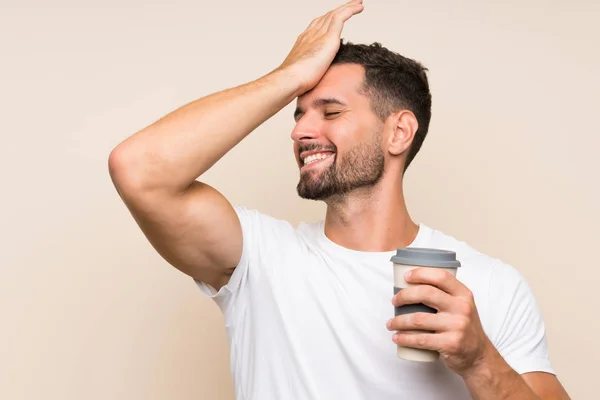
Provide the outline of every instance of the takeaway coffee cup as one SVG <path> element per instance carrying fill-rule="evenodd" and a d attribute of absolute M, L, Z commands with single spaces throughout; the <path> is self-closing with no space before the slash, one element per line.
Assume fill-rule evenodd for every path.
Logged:
<path fill-rule="evenodd" d="M 456 253 L 451 251 L 431 248 L 414 248 L 408 247 L 398 249 L 392 258 L 394 277 L 394 294 L 396 294 L 401 290 L 414 285 L 406 282 L 403 275 L 408 271 L 413 269 L 422 267 L 435 268 L 444 268 L 454 276 L 456 276 L 457 269 L 461 264 L 456 258 Z M 439 360 L 439 353 L 436 351 L 412 348 L 397 345 L 397 356 L 402 359 L 414 361 L 429 362 Z M 411 304 L 395 307 L 395 316 L 418 312 L 437 313 L 437 310 L 422 304 Z M 403 331 L 403 333 L 419 333 L 422 331 Z"/>

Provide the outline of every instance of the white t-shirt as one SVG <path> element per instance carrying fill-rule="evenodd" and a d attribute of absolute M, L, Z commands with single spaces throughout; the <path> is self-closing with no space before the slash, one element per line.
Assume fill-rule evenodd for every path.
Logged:
<path fill-rule="evenodd" d="M 223 312 L 230 346 L 231 371 L 237 400 L 301 400 L 305 399 L 384 400 L 458 400 L 471 398 L 462 378 L 448 369 L 442 362 L 424 363 L 408 361 L 398 358 L 386 322 L 393 317 L 393 270 L 390 258 L 395 252 L 361 252 L 347 249 L 329 240 L 324 233 L 324 222 L 303 223 L 296 227 L 287 222 L 244 207 L 235 207 L 241 222 L 243 237 L 242 257 L 229 282 L 218 291 L 203 282 L 196 281 L 201 291 L 212 298 Z M 509 365 L 520 374 L 535 371 L 553 372 L 548 355 L 544 324 L 533 294 L 523 277 L 512 267 L 476 251 L 464 243 L 420 223 L 418 234 L 411 247 L 430 247 L 455 251 L 462 265 L 456 276 L 473 292 L 484 330 Z"/>

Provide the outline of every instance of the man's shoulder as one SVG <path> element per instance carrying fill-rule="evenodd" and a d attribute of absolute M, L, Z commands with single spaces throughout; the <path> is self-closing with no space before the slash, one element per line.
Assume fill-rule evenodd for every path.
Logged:
<path fill-rule="evenodd" d="M 314 221 L 302 221 L 295 225 L 290 221 L 284 218 L 264 212 L 259 209 L 242 205 L 234 205 L 233 207 L 236 212 L 244 230 L 250 232 L 250 231 L 268 234 L 261 239 L 278 238 L 276 239 L 291 238 L 316 237 L 322 224 L 322 220 Z M 273 236 L 268 235 L 270 232 Z"/>
<path fill-rule="evenodd" d="M 457 258 L 461 263 L 461 271 L 468 276 L 472 276 L 477 279 L 496 279 L 505 282 L 513 281 L 516 284 L 523 279 L 518 269 L 506 261 L 503 257 L 484 252 L 467 241 L 433 228 L 428 228 L 428 235 L 427 246 L 449 250 L 456 252 Z"/>
<path fill-rule="evenodd" d="M 424 240 L 427 246 L 456 252 L 458 260 L 469 263 L 476 262 L 488 264 L 493 264 L 500 261 L 500 260 L 488 254 L 484 253 L 467 241 L 437 229 L 428 227 L 425 226 L 426 233 Z"/>
<path fill-rule="evenodd" d="M 233 207 L 239 218 L 242 223 L 262 224 L 266 226 L 292 227 L 292 224 L 287 220 L 265 212 L 259 209 L 259 208 L 242 205 L 234 204 Z"/>

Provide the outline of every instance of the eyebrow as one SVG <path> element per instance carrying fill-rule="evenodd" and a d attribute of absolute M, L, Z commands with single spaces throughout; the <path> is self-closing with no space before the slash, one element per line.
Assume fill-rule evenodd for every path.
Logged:
<path fill-rule="evenodd" d="M 313 101 L 312 106 L 313 107 L 315 108 L 324 106 L 332 104 L 343 106 L 347 106 L 347 104 L 340 100 L 336 98 L 331 97 L 329 98 L 318 98 Z M 304 109 L 297 107 L 294 113 L 294 120 L 296 120 L 299 115 L 304 113 Z"/>

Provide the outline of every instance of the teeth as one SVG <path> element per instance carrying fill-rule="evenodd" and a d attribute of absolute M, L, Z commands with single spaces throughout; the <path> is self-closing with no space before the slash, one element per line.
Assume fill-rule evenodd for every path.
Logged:
<path fill-rule="evenodd" d="M 307 165 L 313 162 L 318 161 L 327 157 L 331 154 L 327 153 L 316 153 L 305 158 L 304 161 L 304 165 Z"/>

